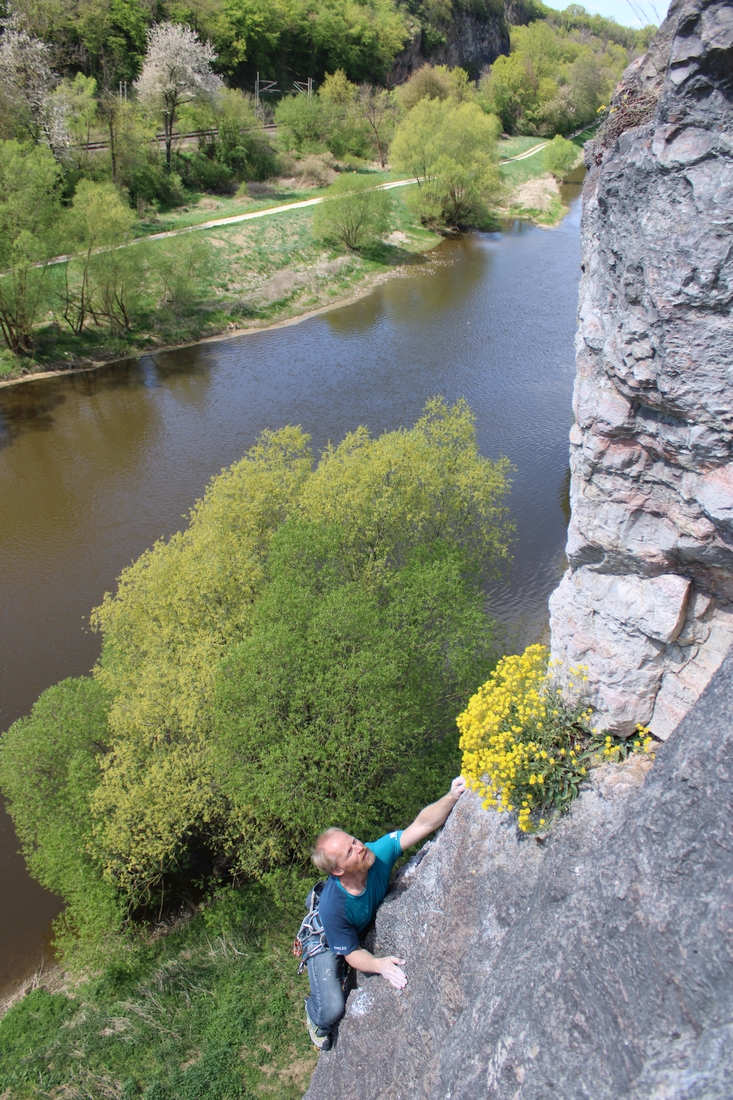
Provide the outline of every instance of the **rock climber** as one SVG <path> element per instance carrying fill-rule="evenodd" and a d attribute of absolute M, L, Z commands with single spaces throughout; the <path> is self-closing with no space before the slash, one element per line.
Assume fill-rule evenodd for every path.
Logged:
<path fill-rule="evenodd" d="M 360 945 L 360 937 L 371 923 L 388 890 L 393 866 L 402 853 L 442 826 L 466 788 L 463 777 L 453 779 L 449 793 L 424 808 L 407 828 L 389 833 L 375 841 L 365 844 L 340 828 L 329 828 L 318 837 L 313 847 L 312 860 L 318 870 L 329 876 L 320 894 L 318 911 L 326 938 L 319 951 L 306 960 L 311 992 L 306 1001 L 307 1026 L 314 1045 L 320 1050 L 328 1050 L 332 1043 L 334 1028 L 344 1013 L 347 993 L 346 982 L 348 966 L 367 974 L 380 974 L 396 989 L 401 990 L 408 982 L 403 968 L 407 960 L 393 956 L 376 957 Z"/>

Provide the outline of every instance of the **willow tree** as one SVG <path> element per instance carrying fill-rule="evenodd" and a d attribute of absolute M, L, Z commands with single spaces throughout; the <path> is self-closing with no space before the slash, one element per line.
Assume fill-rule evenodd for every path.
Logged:
<path fill-rule="evenodd" d="M 408 197 L 425 224 L 458 227 L 477 224 L 485 219 L 487 205 L 499 196 L 501 184 L 497 163 L 497 142 L 500 126 L 495 116 L 486 115 L 476 103 L 454 99 L 422 98 L 397 128 L 390 153 L 394 165 L 418 178 L 418 188 Z"/>
<path fill-rule="evenodd" d="M 147 33 L 147 51 L 140 76 L 135 85 L 141 102 L 163 114 L 166 154 L 166 166 L 170 171 L 172 138 L 177 115 L 182 104 L 193 101 L 212 102 L 224 85 L 211 67 L 218 57 L 209 43 L 202 43 L 193 29 L 186 25 L 165 22 L 152 26 Z"/>

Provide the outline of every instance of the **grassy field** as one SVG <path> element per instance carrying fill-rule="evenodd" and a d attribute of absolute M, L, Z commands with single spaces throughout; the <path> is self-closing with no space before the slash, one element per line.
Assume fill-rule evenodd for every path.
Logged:
<path fill-rule="evenodd" d="M 0 1020 L 0 1096 L 7 1100 L 250 1100 L 256 1097 L 293 1100 L 305 1092 L 316 1058 L 304 1024 L 303 998 L 309 989 L 306 975 L 299 977 L 290 947 L 303 912 L 303 899 L 312 882 L 282 879 L 276 884 L 226 892 L 210 907 L 180 928 L 131 953 L 127 965 L 108 967 L 103 973 L 66 989 L 57 975 L 49 988 L 38 987 L 12 1006 Z"/>
<path fill-rule="evenodd" d="M 544 143 L 548 139 L 535 136 L 516 135 L 511 137 L 500 137 L 498 144 L 498 151 L 500 158 L 509 158 L 519 155 L 540 144 Z"/>

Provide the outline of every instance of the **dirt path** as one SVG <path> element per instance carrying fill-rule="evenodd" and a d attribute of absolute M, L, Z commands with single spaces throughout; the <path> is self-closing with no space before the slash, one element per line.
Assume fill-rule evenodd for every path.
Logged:
<path fill-rule="evenodd" d="M 139 243 L 172 238 L 189 232 L 206 230 L 247 221 L 289 211 L 315 206 L 323 202 L 323 196 L 280 205 L 246 213 L 216 219 L 190 226 L 135 238 L 121 245 L 116 248 L 127 248 Z M 417 177 L 377 185 L 376 190 L 389 190 L 417 183 Z M 64 263 L 74 258 L 71 254 L 56 257 L 49 261 L 47 266 Z M 99 249 L 94 252 L 106 251 L 106 249 Z"/>

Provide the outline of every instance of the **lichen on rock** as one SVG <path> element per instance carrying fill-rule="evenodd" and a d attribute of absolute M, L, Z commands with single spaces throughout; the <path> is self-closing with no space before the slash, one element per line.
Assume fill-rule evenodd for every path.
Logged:
<path fill-rule="evenodd" d="M 589 696 L 601 726 L 628 735 L 642 721 L 660 738 L 667 738 L 718 668 L 733 637 L 733 344 L 730 312 L 733 295 L 733 7 L 723 0 L 676 0 L 647 55 L 629 67 L 612 103 L 613 111 L 598 140 L 587 148 L 588 174 L 583 193 L 582 258 L 574 408 L 576 421 L 571 432 L 571 518 L 567 548 L 569 569 L 550 601 L 553 659 L 590 666 Z"/>

